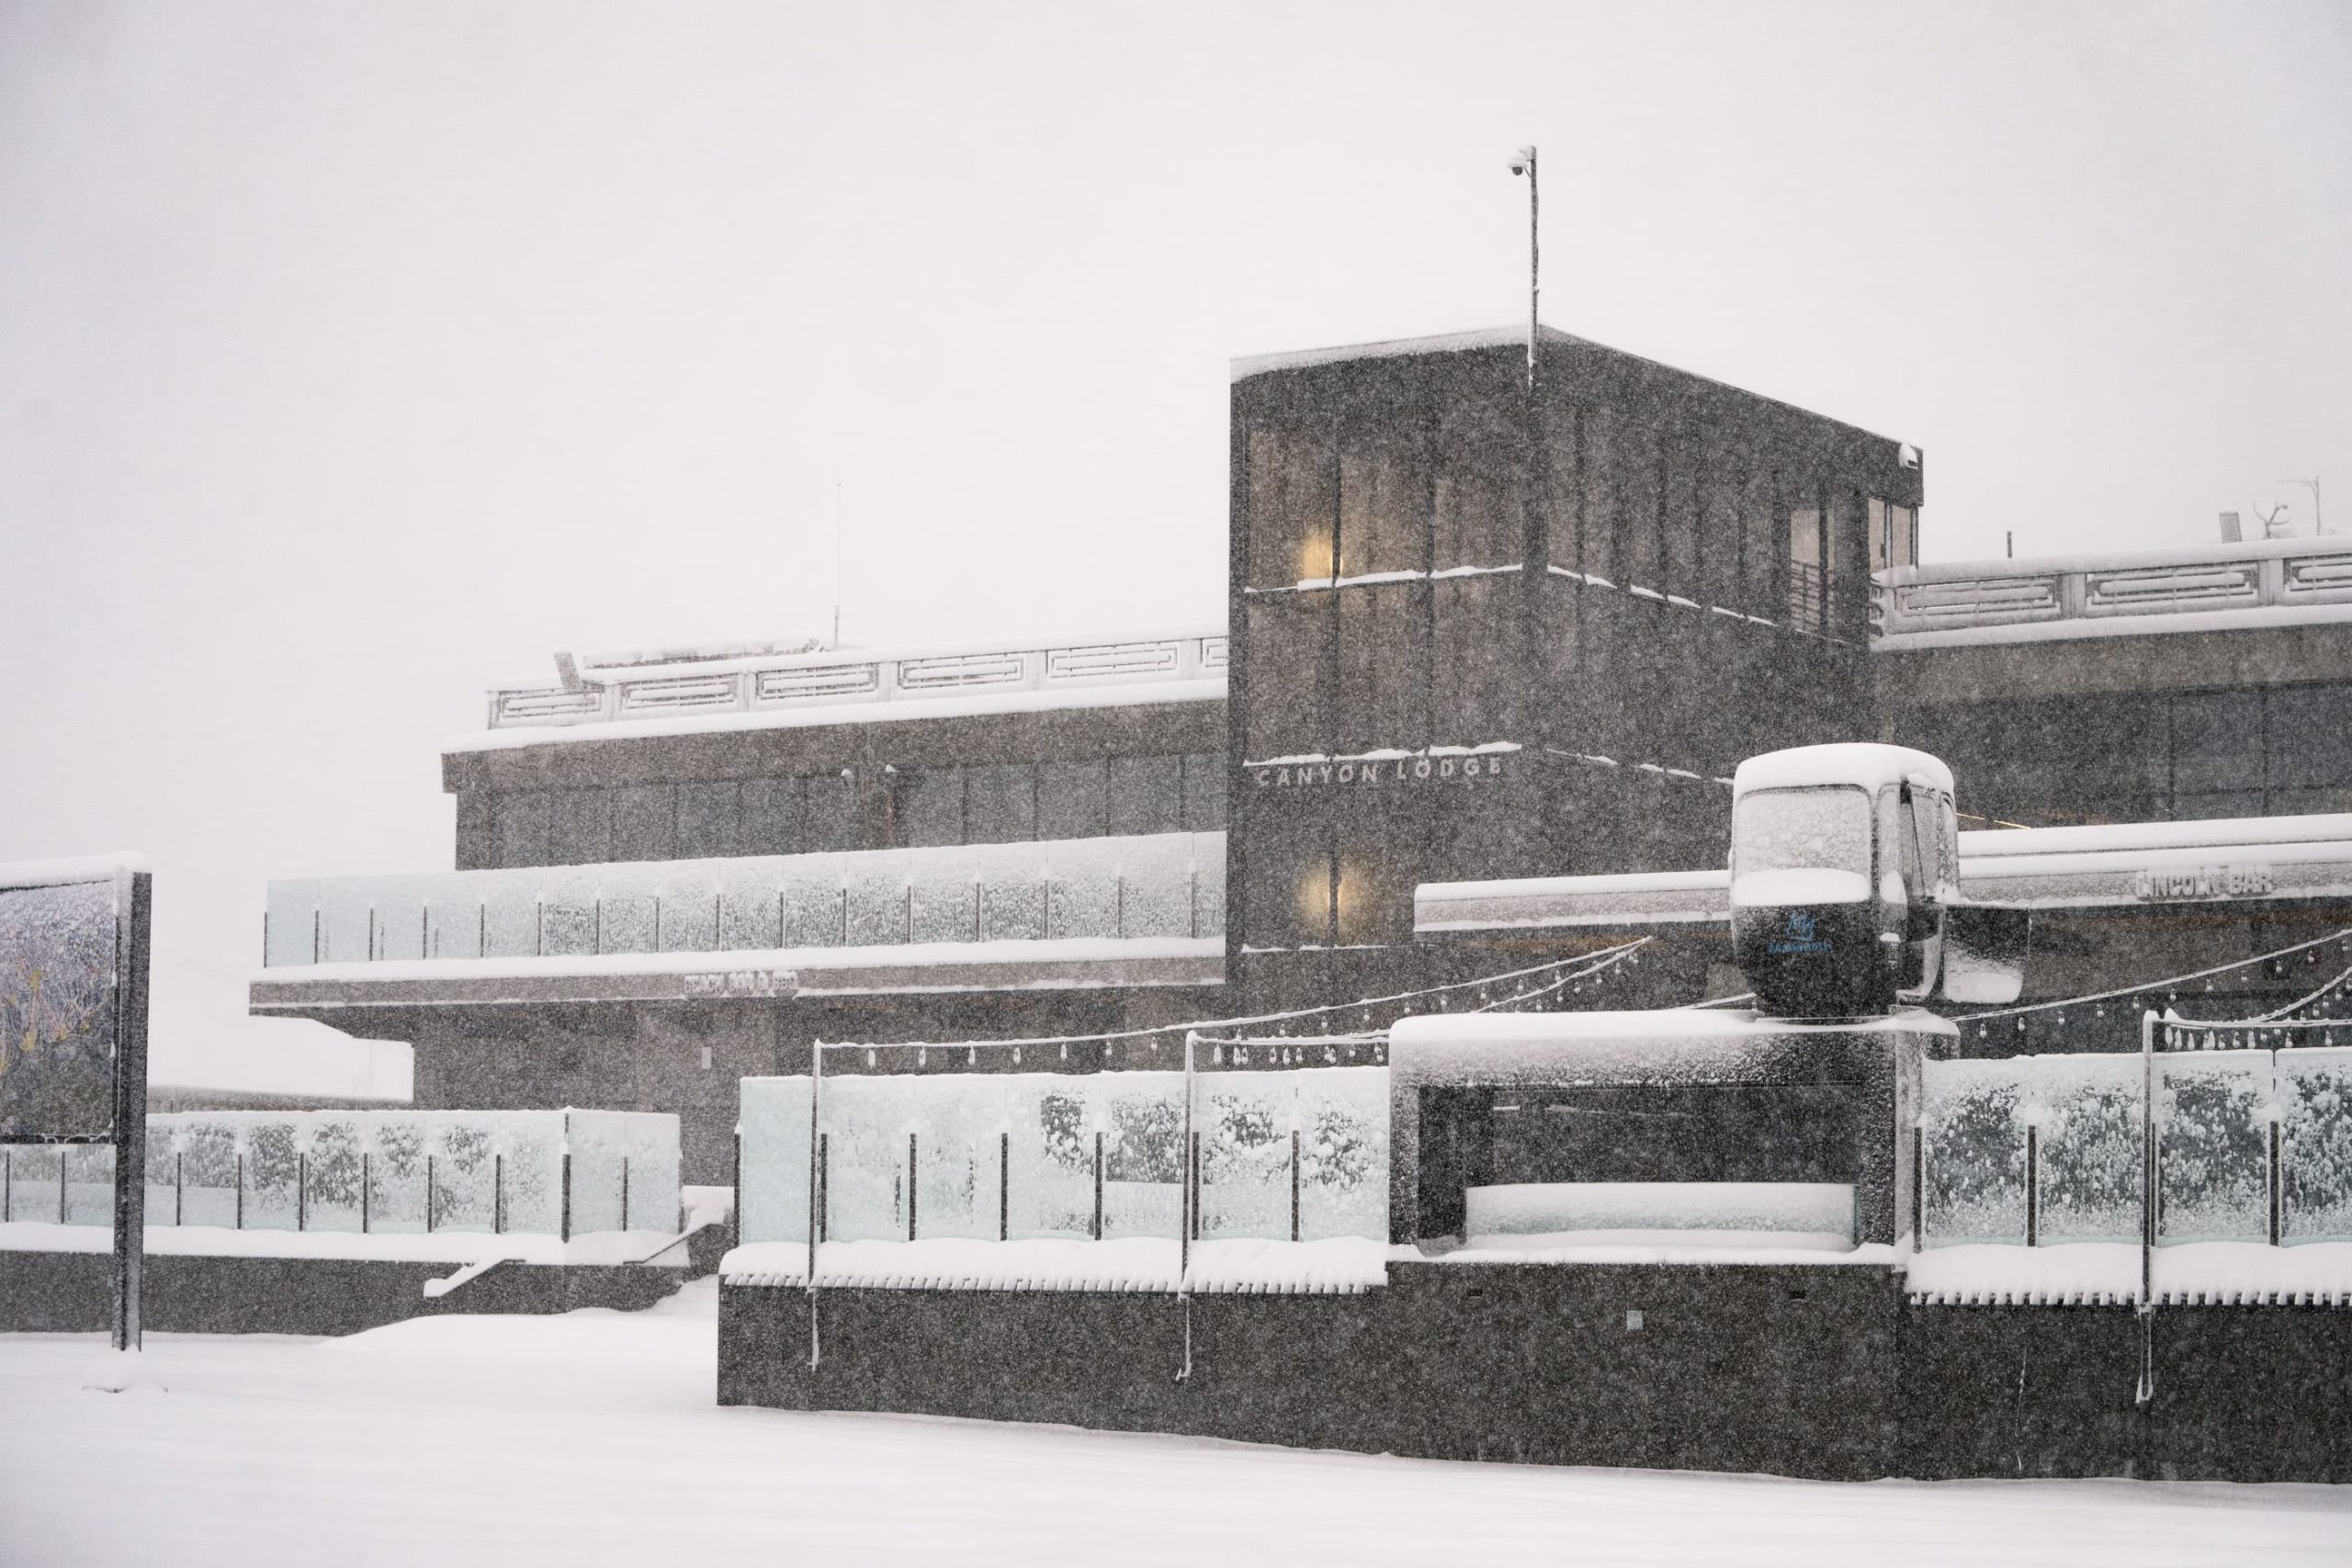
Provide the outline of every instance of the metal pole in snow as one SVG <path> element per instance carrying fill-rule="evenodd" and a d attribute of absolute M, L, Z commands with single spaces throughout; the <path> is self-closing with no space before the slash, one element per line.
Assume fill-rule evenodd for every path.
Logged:
<path fill-rule="evenodd" d="M 2156 1235 L 2158 1190 L 2154 1045 L 2155 1013 L 2143 1010 L 2142 1024 L 2142 1043 L 2143 1090 L 2143 1210 L 2141 1288 L 2137 1314 L 2141 1327 L 2141 1367 L 2134 1404 L 2145 1409 L 2154 1397 L 2153 1339 L 2154 1302 L 2152 1258 Z"/>

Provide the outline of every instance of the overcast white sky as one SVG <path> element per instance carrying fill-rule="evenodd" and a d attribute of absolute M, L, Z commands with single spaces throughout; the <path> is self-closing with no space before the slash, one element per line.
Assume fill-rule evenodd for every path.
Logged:
<path fill-rule="evenodd" d="M 1504 160 L 1528 140 L 1544 150 L 1547 323 L 1807 406 L 1926 448 L 1928 558 L 2151 545 L 2211 538 L 2218 510 L 2310 504 L 2280 478 L 2322 473 L 2352 531 L 2352 16 L 2344 5 L 1167 5 L 0 4 L 0 860 L 133 846 L 156 861 L 158 1063 L 237 1028 L 267 878 L 447 867 L 452 834 L 435 743 L 480 723 L 486 680 L 548 671 L 550 650 L 782 634 L 829 621 L 837 486 L 844 518 L 845 636 L 868 644 L 1222 619 L 1228 355 L 1512 321 L 1523 310 L 1524 189 Z"/>

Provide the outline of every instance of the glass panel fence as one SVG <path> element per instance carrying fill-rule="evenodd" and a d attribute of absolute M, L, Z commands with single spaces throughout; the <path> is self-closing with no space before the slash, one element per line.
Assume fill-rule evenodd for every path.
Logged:
<path fill-rule="evenodd" d="M 2027 1116 L 2037 1131 L 2038 1239 L 2043 1243 L 2141 1241 L 2144 1069 L 2137 1054 L 2053 1055 L 2030 1060 Z"/>
<path fill-rule="evenodd" d="M 878 1073 L 829 1069 L 818 1092 L 822 1240 L 1179 1237 L 1183 1208 L 1185 1074 L 1173 1070 L 1094 1073 Z M 1379 1066 L 1200 1073 L 1193 1078 L 1193 1128 L 1200 1153 L 1200 1237 L 1279 1240 L 1385 1236 L 1387 1195 L 1386 1075 Z M 805 1223 L 785 1208 L 808 1205 L 808 1077 L 745 1079 L 741 1126 L 746 1240 L 806 1240 Z"/>
<path fill-rule="evenodd" d="M 2268 1143 L 2273 1109 L 2271 1053 L 2263 1050 L 2167 1054 L 2157 1065 L 2158 1239 L 2165 1243 L 2228 1240 L 2262 1242 L 2268 1237 Z"/>
<path fill-rule="evenodd" d="M 677 1120 L 667 1113 L 575 1111 L 223 1111 L 160 1114 L 149 1117 L 145 1207 L 148 1224 L 327 1232 L 505 1231 L 557 1235 L 622 1229 L 673 1232 L 681 1209 Z M 114 1151 L 110 1145 L 18 1146 L 0 1149 L 0 1218 L 110 1225 Z M 565 1161 L 571 1161 L 571 1202 L 567 1218 Z"/>
<path fill-rule="evenodd" d="M 2290 1242 L 2352 1241 L 2352 1048 L 2313 1048 L 2277 1053 L 2277 1088 L 2282 1122 L 2282 1239 Z"/>
<path fill-rule="evenodd" d="M 2017 1061 L 1948 1061 L 1926 1063 L 1923 1089 L 1924 1187 L 1922 1196 L 1924 1245 L 2024 1241 L 2026 1229 L 2025 1123 L 2021 1116 L 2022 1071 Z"/>
<path fill-rule="evenodd" d="M 1216 936 L 1222 931 L 1224 833 L 1212 832 L 902 850 L 469 871 L 439 875 L 316 880 L 271 885 L 264 963 L 271 967 L 375 960 L 498 958 L 1073 938 Z"/>

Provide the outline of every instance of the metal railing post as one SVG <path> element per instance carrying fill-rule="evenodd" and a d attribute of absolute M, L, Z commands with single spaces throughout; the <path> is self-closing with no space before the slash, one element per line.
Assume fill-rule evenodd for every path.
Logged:
<path fill-rule="evenodd" d="M 2153 1325 L 2154 1308 L 2153 1291 L 2153 1252 L 2156 1240 L 2158 1185 L 2154 1048 L 2155 1013 L 2146 1010 L 2142 1020 L 2142 1049 L 2143 1082 L 2142 1259 L 2140 1298 L 2136 1312 L 2141 1328 L 2141 1368 L 2134 1404 L 2143 1409 L 2152 1403 L 2154 1391 L 2153 1358 Z"/>

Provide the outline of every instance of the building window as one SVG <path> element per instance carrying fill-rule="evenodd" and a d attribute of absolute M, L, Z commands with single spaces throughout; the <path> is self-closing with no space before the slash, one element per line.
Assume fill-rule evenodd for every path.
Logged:
<path fill-rule="evenodd" d="M 1789 514 L 1787 620 L 1796 629 L 1817 632 L 1826 628 L 1827 599 L 1824 570 L 1825 547 L 1822 511 L 1816 505 L 1793 509 Z"/>
<path fill-rule="evenodd" d="M 1260 587 L 1285 587 L 1301 581 L 1328 579 L 1334 573 L 1333 527 L 1337 515 L 1336 475 L 1328 434 L 1320 430 L 1311 434 L 1271 425 L 1252 427 L 1247 438 L 1250 582 Z"/>
<path fill-rule="evenodd" d="M 1374 573 L 1421 570 L 1426 565 L 1429 538 L 1426 471 L 1413 439 L 1386 431 L 1351 431 L 1342 442 L 1340 467 L 1340 576 L 1353 577 Z"/>

